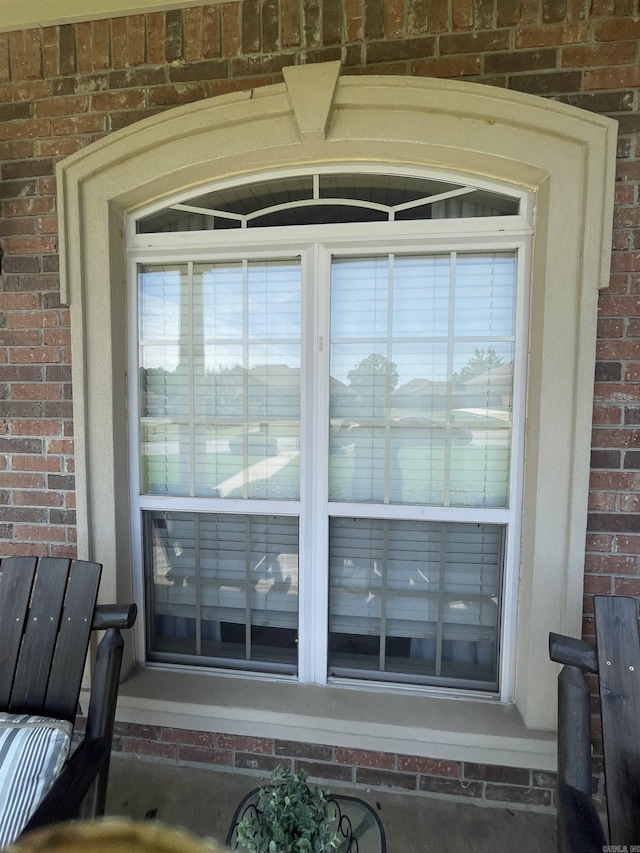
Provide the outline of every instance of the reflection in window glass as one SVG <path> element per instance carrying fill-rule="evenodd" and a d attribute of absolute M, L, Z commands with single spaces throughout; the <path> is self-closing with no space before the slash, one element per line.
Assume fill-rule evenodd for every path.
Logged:
<path fill-rule="evenodd" d="M 152 661 L 298 675 L 298 613 L 305 613 L 300 678 L 322 680 L 328 651 L 327 677 L 497 692 L 507 542 L 517 541 L 511 483 L 517 480 L 512 451 L 516 298 L 521 224 L 488 219 L 518 215 L 521 199 L 471 185 L 418 176 L 342 171 L 263 179 L 214 189 L 137 219 L 138 233 L 202 230 L 188 239 L 148 237 L 138 269 L 138 430 L 148 656 Z M 458 220 L 443 244 L 441 227 L 426 226 L 416 243 L 416 220 L 487 218 L 482 228 L 502 250 L 479 250 L 478 229 Z M 175 246 L 180 259 L 194 246 L 191 261 L 162 263 Z M 304 555 L 300 605 L 298 601 L 298 552 Z M 278 256 L 292 226 L 287 258 Z M 375 222 L 368 230 L 346 224 Z"/>
<path fill-rule="evenodd" d="M 136 220 L 137 233 L 147 234 L 168 232 L 215 231 L 244 227 L 279 227 L 370 221 L 451 219 L 518 215 L 519 200 L 490 191 L 440 180 L 376 173 L 340 173 L 270 179 L 214 191 L 188 199 Z"/>
<path fill-rule="evenodd" d="M 172 269 L 152 266 L 140 267 L 139 280 L 142 493 L 150 494 L 185 495 L 231 498 L 297 499 L 299 492 L 301 281 L 299 260 L 187 265 Z"/>
<path fill-rule="evenodd" d="M 447 683 L 452 682 L 494 689 L 497 681 L 497 660 L 504 530 L 500 525 L 397 521 L 333 518 L 330 522 L 330 609 L 329 674 L 411 682 Z"/>
<path fill-rule="evenodd" d="M 149 644 L 152 659 L 159 654 L 163 657 L 240 668 L 267 665 L 270 671 L 295 672 L 297 661 L 298 592 L 298 519 L 279 517 L 149 511 L 144 513 L 144 542 L 147 571 L 146 578 Z"/>
<path fill-rule="evenodd" d="M 516 263 L 514 253 L 464 255 L 444 255 L 333 260 L 331 288 L 330 500 L 337 501 L 495 507 L 508 506 L 515 316 Z"/>

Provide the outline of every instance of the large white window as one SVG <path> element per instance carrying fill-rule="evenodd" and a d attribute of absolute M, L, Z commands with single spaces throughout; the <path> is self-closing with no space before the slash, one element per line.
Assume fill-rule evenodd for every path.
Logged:
<path fill-rule="evenodd" d="M 146 617 L 146 654 L 148 661 L 277 674 L 307 681 L 380 681 L 496 692 L 510 680 L 521 478 L 522 376 L 530 224 L 527 194 L 381 169 L 369 171 L 342 169 L 226 184 L 138 214 L 129 229 L 132 357 L 132 433 L 133 505 Z M 443 238 L 441 219 L 451 227 Z"/>
<path fill-rule="evenodd" d="M 203 622 L 203 591 L 212 598 L 209 538 L 221 516 L 250 527 L 241 571 L 261 551 L 263 567 L 283 552 L 283 529 L 278 530 L 277 554 L 259 526 L 278 519 L 297 528 L 299 594 L 286 599 L 298 631 L 296 674 L 263 673 L 257 690 L 255 671 L 274 668 L 273 642 L 267 662 L 247 657 L 247 596 L 242 606 L 243 654 L 224 666 L 197 652 L 178 652 L 177 664 L 151 663 L 141 618 L 125 660 L 128 676 L 120 690 L 118 715 L 124 721 L 547 770 L 555 768 L 556 669 L 548 661 L 547 633 L 580 634 L 598 288 L 608 285 L 616 136 L 615 122 L 602 116 L 508 90 L 440 79 L 345 75 L 332 63 L 284 68 L 282 83 L 177 107 L 109 135 L 58 164 L 62 299 L 71 309 L 79 557 L 105 562 L 100 596 L 106 601 L 137 597 L 142 605 L 143 519 L 156 512 L 186 524 L 200 550 L 191 565 L 200 582 L 182 581 L 182 594 L 198 589 L 185 619 Z M 401 502 L 329 500 L 331 339 L 312 340 L 312 328 L 331 330 L 329 288 L 332 263 L 378 258 L 459 258 L 486 254 L 516 258 L 516 285 L 509 477 L 506 505 L 456 505 L 452 468 L 449 505 Z M 285 261 L 301 261 L 300 499 L 224 498 L 189 491 L 179 495 L 142 491 L 140 420 L 161 416 L 146 403 L 138 372 L 137 268 Z M 475 689 L 472 702 L 456 700 L 464 681 L 445 672 L 452 646 L 446 641 L 444 612 L 420 604 L 420 619 L 436 626 L 423 640 L 422 661 L 433 653 L 432 673 L 381 690 L 380 678 L 401 679 L 400 664 L 417 666 L 417 654 L 382 661 L 380 638 L 393 637 L 397 573 L 388 557 L 403 524 L 403 541 L 430 537 L 429 586 L 444 571 L 442 606 L 451 588 L 447 555 L 457 524 L 501 535 L 498 691 Z M 401 211 L 363 220 L 321 222 L 310 214 L 318 173 L 318 201 L 326 177 L 331 197 L 350 199 L 343 187 L 372 172 L 458 185 L 428 187 L 428 194 L 460 192 L 431 204 L 431 218 Z M 378 646 L 372 651 L 362 643 L 348 661 L 335 649 L 329 667 L 329 573 L 345 570 L 344 542 L 368 525 L 360 573 L 378 584 L 381 613 L 353 606 L 348 613 L 376 623 Z M 268 218 L 255 207 L 234 207 L 261 176 L 300 181 L 303 170 L 311 187 L 302 198 L 274 197 Z M 393 425 L 375 425 L 391 473 Z M 489 649 L 478 645 L 486 624 L 476 615 L 475 668 Z M 342 633 L 342 601 L 333 597 L 332 633 Z M 256 625 L 266 596 L 267 579 L 252 601 Z M 218 642 L 212 624 L 197 633 L 201 647 Z M 168 558 L 150 538 L 146 565 Z M 230 193 L 216 217 L 206 196 Z M 197 415 L 165 417 L 189 421 L 196 453 Z M 468 577 L 458 614 L 471 613 Z M 473 478 L 491 495 L 501 494 L 489 478 Z M 175 648 L 178 631 L 165 629 L 165 640 Z M 491 194 L 486 200 L 461 191 L 468 187 Z M 315 454 L 326 476 L 313 480 Z M 382 609 L 383 563 L 386 559 L 386 606 Z M 446 346 L 456 348 L 460 331 L 454 328 Z M 451 463 L 465 445 L 450 443 Z M 190 544 L 175 536 L 172 553 Z M 389 205 L 416 201 L 394 195 Z M 339 526 L 354 526 L 340 541 Z M 369 201 L 389 206 L 380 194 Z M 215 463 L 231 462 L 226 452 Z"/>

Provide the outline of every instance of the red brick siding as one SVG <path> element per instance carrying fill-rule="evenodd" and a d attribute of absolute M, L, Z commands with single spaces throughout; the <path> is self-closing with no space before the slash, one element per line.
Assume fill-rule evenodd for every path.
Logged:
<path fill-rule="evenodd" d="M 329 785 L 336 782 L 356 787 L 378 787 L 404 792 L 422 792 L 471 797 L 494 803 L 498 801 L 543 809 L 552 807 L 554 800 L 555 774 L 521 768 L 513 768 L 459 761 L 445 761 L 411 756 L 346 749 L 323 745 L 191 731 L 179 729 L 116 723 L 114 750 L 182 764 L 191 763 L 254 772 L 257 777 L 263 776 L 280 763 L 297 771 L 303 769 L 313 778 Z"/>
<path fill-rule="evenodd" d="M 346 0 L 248 0 L 0 34 L 0 247 L 3 251 L 0 298 L 0 530 L 2 554 L 43 553 L 74 556 L 76 539 L 68 311 L 59 303 L 54 162 L 119 128 L 177 104 L 280 81 L 283 66 L 341 58 L 345 72 L 457 77 L 557 99 L 620 120 L 620 133 L 611 282 L 601 296 L 594 398 L 592 474 L 586 558 L 584 634 L 592 637 L 592 595 L 597 592 L 640 595 L 640 223 L 638 191 L 640 180 L 640 20 L 635 0 Z M 409 772 L 402 757 L 392 756 L 392 766 L 365 763 L 358 771 L 361 781 L 380 773 L 392 785 L 408 773 L 418 789 L 509 799 L 499 780 L 433 773 Z M 523 797 L 542 802 L 532 775 L 519 789 Z M 356 767 L 331 755 L 332 769 Z M 184 743 L 192 757 L 208 746 Z M 246 767 L 253 752 L 238 751 Z"/>

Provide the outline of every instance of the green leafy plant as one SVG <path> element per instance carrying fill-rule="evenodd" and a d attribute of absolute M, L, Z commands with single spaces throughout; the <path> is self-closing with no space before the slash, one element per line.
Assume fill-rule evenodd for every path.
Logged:
<path fill-rule="evenodd" d="M 326 794 L 321 788 L 307 783 L 307 774 L 303 771 L 295 774 L 279 765 L 271 773 L 270 780 L 259 789 L 256 808 L 251 808 L 237 826 L 237 843 L 249 853 L 329 853 L 339 846 L 338 834 L 330 826 L 335 816 L 333 808 L 327 799 Z"/>

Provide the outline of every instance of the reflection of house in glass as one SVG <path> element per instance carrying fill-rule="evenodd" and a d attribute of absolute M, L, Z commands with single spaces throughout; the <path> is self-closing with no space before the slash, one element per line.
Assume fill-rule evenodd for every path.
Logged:
<path fill-rule="evenodd" d="M 480 367 L 476 374 L 449 382 L 415 377 L 385 396 L 383 382 L 347 386 L 334 378 L 331 385 L 330 498 L 337 501 L 358 498 L 362 501 L 437 504 L 452 506 L 505 506 L 508 500 L 508 480 L 511 409 L 512 368 L 510 363 Z"/>
<path fill-rule="evenodd" d="M 488 369 L 484 372 L 463 381 L 436 381 L 425 378 L 413 378 L 389 394 L 389 416 L 393 419 L 402 415 L 439 413 L 445 417 L 446 409 L 452 409 L 452 421 L 464 420 L 461 416 L 456 416 L 456 410 L 475 409 L 503 411 L 511 406 L 512 386 L 512 363 L 506 363 Z M 385 416 L 385 396 L 367 389 L 357 388 L 347 385 L 332 376 L 331 381 L 331 413 L 334 418 L 362 415 Z"/>
<path fill-rule="evenodd" d="M 510 362 L 497 365 L 493 365 L 487 368 L 485 372 L 466 380 L 463 385 L 458 383 L 454 383 L 454 395 L 457 401 L 464 396 L 464 402 L 460 404 L 469 407 L 476 407 L 499 408 L 511 405 L 513 373 L 513 366 Z"/>
<path fill-rule="evenodd" d="M 236 365 L 198 373 L 194 370 L 194 392 L 192 406 L 198 414 L 213 417 L 239 418 L 246 411 L 250 417 L 282 417 L 284 412 L 299 412 L 299 368 L 281 364 L 268 365 L 258 365 L 249 369 Z M 189 365 L 183 362 L 174 370 L 168 371 L 160 367 L 141 368 L 142 408 L 147 417 L 188 414 L 189 406 Z"/>
<path fill-rule="evenodd" d="M 434 381 L 427 378 L 414 378 L 391 393 L 391 404 L 395 407 L 410 410 L 426 411 L 435 407 L 445 408 L 449 384 L 445 381 Z"/>
<path fill-rule="evenodd" d="M 426 378 L 414 378 L 391 393 L 391 405 L 398 408 L 409 409 L 426 412 L 431 409 L 443 409 L 446 405 L 447 396 L 451 393 L 453 408 L 469 408 L 473 407 L 494 408 L 510 406 L 513 376 L 511 362 L 485 368 L 484 372 L 463 380 L 454 380 L 451 384 L 445 381 L 433 381 Z"/>

